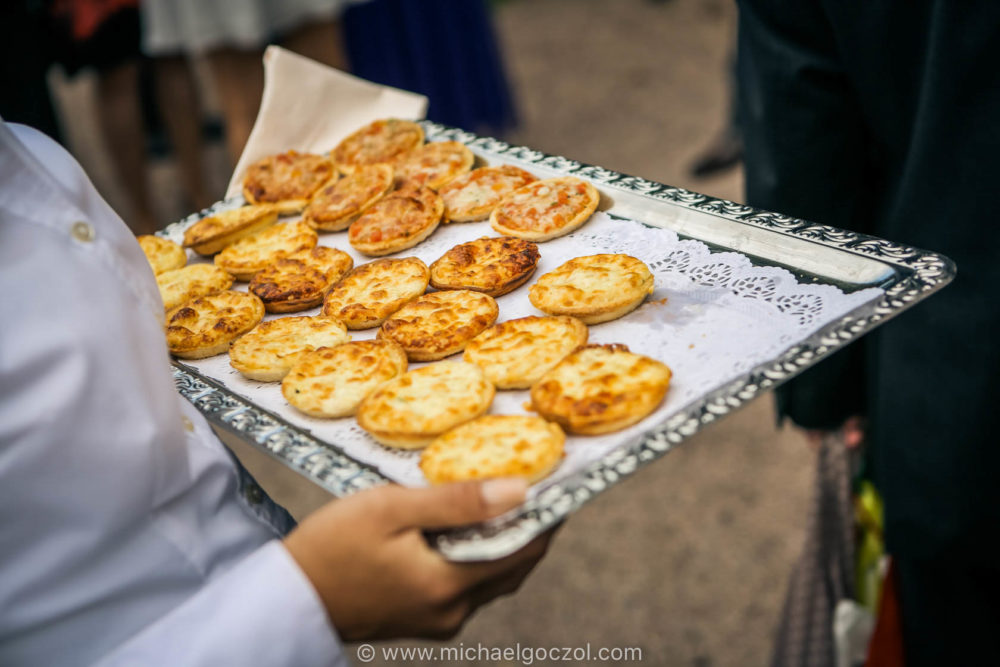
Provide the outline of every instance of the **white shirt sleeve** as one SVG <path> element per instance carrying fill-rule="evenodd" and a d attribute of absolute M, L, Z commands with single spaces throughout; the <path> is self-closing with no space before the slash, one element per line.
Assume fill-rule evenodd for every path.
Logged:
<path fill-rule="evenodd" d="M 174 391 L 162 328 L 163 308 L 152 273 L 134 238 L 63 149 L 40 133 L 0 123 L 0 287 L 5 312 L 0 321 L 0 665 L 142 664 L 215 665 L 245 664 L 344 665 L 339 641 L 314 590 L 279 541 L 280 530 L 262 519 L 239 494 L 238 470 L 201 415 Z"/>
<path fill-rule="evenodd" d="M 327 623 L 315 591 L 281 543 L 274 541 L 260 548 L 228 572 L 99 662 L 102 667 L 165 664 L 192 667 L 217 667 L 221 665 L 292 665 L 299 667 L 334 665 L 347 667 L 348 663 Z"/>

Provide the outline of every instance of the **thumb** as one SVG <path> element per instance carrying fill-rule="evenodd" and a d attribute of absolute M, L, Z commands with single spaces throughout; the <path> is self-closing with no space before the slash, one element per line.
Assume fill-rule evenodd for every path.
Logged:
<path fill-rule="evenodd" d="M 482 482 L 464 482 L 419 489 L 401 489 L 398 515 L 400 528 L 441 528 L 465 525 L 480 522 L 499 515 L 519 505 L 525 500 L 528 484 L 523 478 L 509 477 L 493 479 Z"/>

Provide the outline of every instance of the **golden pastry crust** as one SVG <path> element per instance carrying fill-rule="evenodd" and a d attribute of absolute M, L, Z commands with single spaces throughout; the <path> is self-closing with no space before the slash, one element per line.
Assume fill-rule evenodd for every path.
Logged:
<path fill-rule="evenodd" d="M 276 313 L 295 312 L 318 306 L 322 303 L 327 292 L 353 268 L 353 257 L 338 249 L 322 246 L 316 246 L 270 263 L 254 275 L 249 284 L 249 290 L 260 298 L 268 312 Z"/>
<path fill-rule="evenodd" d="M 393 170 L 391 166 L 384 164 L 361 166 L 351 174 L 322 188 L 306 206 L 302 219 L 312 228 L 321 231 L 340 231 L 348 228 L 355 219 L 391 190 L 393 183 Z"/>
<path fill-rule="evenodd" d="M 411 121 L 390 118 L 377 120 L 359 129 L 340 142 L 332 151 L 332 157 L 343 173 L 349 173 L 359 166 L 382 163 L 392 163 L 424 142 L 424 132 L 420 125 Z"/>
<path fill-rule="evenodd" d="M 233 341 L 260 323 L 264 315 L 264 307 L 258 298 L 251 294 L 233 291 L 226 291 L 194 299 L 168 313 L 166 325 L 166 337 L 170 352 L 179 358 L 196 359 L 212 356 L 226 352 Z"/>
<path fill-rule="evenodd" d="M 487 219 L 498 204 L 508 195 L 518 189 L 536 181 L 536 177 L 523 169 L 510 165 L 499 165 L 475 169 L 457 178 L 440 189 L 439 193 L 445 204 L 444 222 L 467 222 Z"/>
<path fill-rule="evenodd" d="M 321 347 L 329 347 L 348 342 L 350 338 L 345 326 L 335 318 L 295 316 L 262 322 L 252 330 L 233 342 L 229 350 L 230 364 L 248 379 L 266 382 L 280 381 L 305 354 Z"/>
<path fill-rule="evenodd" d="M 211 264 L 193 264 L 182 268 L 167 271 L 156 276 L 157 283 L 166 312 L 191 299 L 227 290 L 233 284 L 233 276 L 224 270 Z"/>
<path fill-rule="evenodd" d="M 583 225 L 591 216 L 599 203 L 599 193 L 590 183 L 570 176 L 537 181 L 525 186 L 508 195 L 493 211 L 490 218 L 491 226 L 499 233 L 538 242 L 552 239 L 569 233 Z"/>
<path fill-rule="evenodd" d="M 430 189 L 421 187 L 408 187 L 390 193 L 377 202 L 350 225 L 348 239 L 353 247 L 366 255 L 379 256 L 393 253 L 415 246 L 429 236 L 439 224 L 443 210 L 443 203 L 438 195 Z"/>
<path fill-rule="evenodd" d="M 560 427 L 539 417 L 500 415 L 485 415 L 449 430 L 438 437 L 422 452 L 419 465 L 427 480 L 433 485 L 499 477 L 524 477 L 530 483 L 537 482 L 551 473 L 561 461 L 564 453 L 565 435 Z"/>
<path fill-rule="evenodd" d="M 187 256 L 183 248 L 171 240 L 151 235 L 139 235 L 137 240 L 153 271 L 154 275 L 158 275 L 167 271 L 183 268 L 187 262 Z"/>
<path fill-rule="evenodd" d="M 273 205 L 245 206 L 221 212 L 202 219 L 190 226 L 185 232 L 183 245 L 204 256 L 211 255 L 242 238 L 259 232 L 275 223 L 278 218 L 278 211 Z"/>
<path fill-rule="evenodd" d="M 522 389 L 530 387 L 543 375 L 574 350 L 587 342 L 589 336 L 587 326 L 575 318 L 566 316 L 546 317 L 528 316 L 496 324 L 472 340 L 465 349 L 463 360 L 481 367 L 490 381 L 499 389 Z"/>
<path fill-rule="evenodd" d="M 535 270 L 540 257 L 537 245 L 532 242 L 510 237 L 484 238 L 461 244 L 450 249 L 430 266 L 431 284 L 438 289 L 470 289 L 495 297 L 511 292 L 529 279 Z"/>
<path fill-rule="evenodd" d="M 342 320 L 349 329 L 365 329 L 379 326 L 392 314 L 408 302 L 424 293 L 429 281 L 429 270 L 422 261 L 414 257 L 377 260 L 358 266 L 345 276 L 327 295 L 324 301 L 323 314 Z"/>
<path fill-rule="evenodd" d="M 250 204 L 272 203 L 282 215 L 301 212 L 317 191 L 337 176 L 337 170 L 333 160 L 327 157 L 290 150 L 284 153 L 265 157 L 249 166 L 243 184 L 243 195 Z"/>
<path fill-rule="evenodd" d="M 319 241 L 316 232 L 301 221 L 275 225 L 253 235 L 242 239 L 227 247 L 214 257 L 214 261 L 216 265 L 232 274 L 237 280 L 250 281 L 256 273 L 275 261 L 314 248 Z"/>
<path fill-rule="evenodd" d="M 495 393 L 493 386 L 478 367 L 468 363 L 443 361 L 410 371 L 382 385 L 362 401 L 357 414 L 358 424 L 379 442 L 388 446 L 406 449 L 417 449 L 427 446 L 439 435 L 456 426 L 484 414 L 489 408 Z"/>
<path fill-rule="evenodd" d="M 474 161 L 474 155 L 466 145 L 455 141 L 445 141 L 428 143 L 418 147 L 401 157 L 394 166 L 396 185 L 402 187 L 407 185 L 427 187 L 436 190 L 470 170 Z"/>
<path fill-rule="evenodd" d="M 664 398 L 671 378 L 671 370 L 664 364 L 648 357 L 631 353 L 625 345 L 589 345 L 574 351 L 548 372 L 531 388 L 532 408 L 545 418 L 558 423 L 569 432 L 581 434 L 601 434 L 620 430 L 639 421 L 651 413 Z"/>
<path fill-rule="evenodd" d="M 534 306 L 549 314 L 574 316 L 587 324 L 594 324 L 619 318 L 639 306 L 654 289 L 654 278 L 646 265 L 636 258 L 622 254 L 599 254 L 571 259 L 556 269 L 541 276 L 529 290 L 529 299 Z"/>
<path fill-rule="evenodd" d="M 451 290 L 426 294 L 406 304 L 384 322 L 378 333 L 379 338 L 392 340 L 402 347 L 411 361 L 430 361 L 444 358 L 463 350 L 469 341 L 494 323 L 499 313 L 495 300 L 491 296 L 468 290 Z"/>
<path fill-rule="evenodd" d="M 347 343 L 332 347 L 321 348 L 303 355 L 282 382 L 282 394 L 291 405 L 308 415 L 323 418 L 336 418 L 354 415 L 363 399 L 381 385 L 405 372 L 408 364 L 405 352 L 392 341 L 378 340 L 367 340 Z"/>

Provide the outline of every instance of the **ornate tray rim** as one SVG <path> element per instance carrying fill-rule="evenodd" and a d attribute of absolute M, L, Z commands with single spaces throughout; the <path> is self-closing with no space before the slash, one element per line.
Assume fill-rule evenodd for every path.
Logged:
<path fill-rule="evenodd" d="M 498 158 L 585 178 L 600 186 L 801 239 L 851 254 L 874 258 L 897 269 L 898 280 L 884 286 L 884 297 L 855 310 L 793 346 L 776 359 L 757 366 L 735 380 L 689 404 L 673 416 L 574 475 L 552 484 L 519 508 L 486 523 L 429 535 L 430 542 L 450 560 L 467 561 L 498 559 L 516 550 L 545 530 L 560 522 L 598 494 L 660 457 L 704 427 L 792 377 L 948 284 L 956 274 L 955 263 L 942 255 L 873 237 L 766 211 L 594 166 L 423 120 L 427 139 L 458 141 Z M 338 497 L 391 482 L 379 472 L 239 396 L 176 360 L 172 369 L 177 390 L 203 412 L 211 422 L 239 436 Z M 242 197 L 233 197 L 166 227 L 160 234 L 171 234 L 213 211 L 242 203 Z"/>

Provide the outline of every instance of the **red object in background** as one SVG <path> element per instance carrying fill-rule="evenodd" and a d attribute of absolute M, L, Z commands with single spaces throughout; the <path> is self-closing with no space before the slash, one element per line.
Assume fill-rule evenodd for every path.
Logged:
<path fill-rule="evenodd" d="M 905 663 L 902 638 L 902 628 L 896 578 L 895 562 L 890 560 L 890 565 L 883 585 L 883 589 L 879 607 L 875 630 L 869 645 L 866 667 L 902 667 Z"/>
<path fill-rule="evenodd" d="M 93 36 L 97 29 L 107 18 L 124 9 L 130 8 L 137 9 L 139 4 L 139 0 L 53 0 L 50 11 L 51 15 L 56 18 L 67 21 L 71 28 L 71 36 L 78 41 L 83 41 Z"/>

